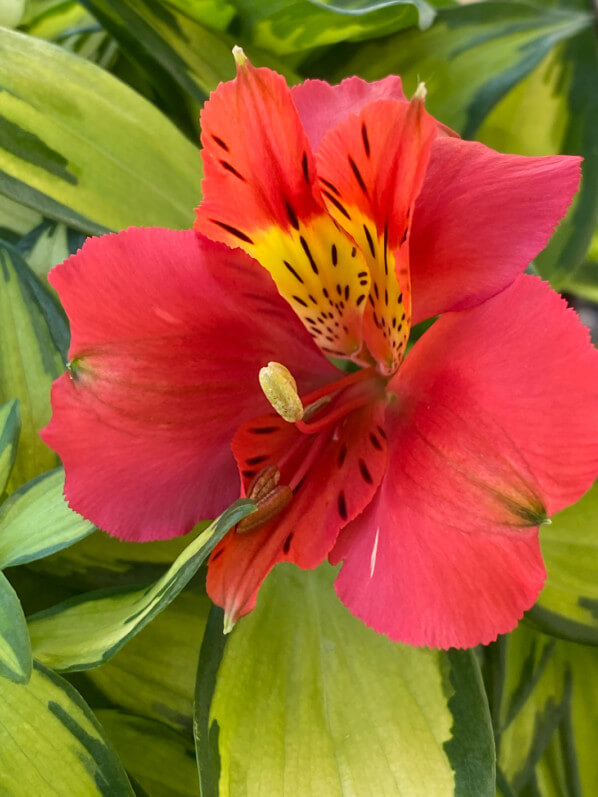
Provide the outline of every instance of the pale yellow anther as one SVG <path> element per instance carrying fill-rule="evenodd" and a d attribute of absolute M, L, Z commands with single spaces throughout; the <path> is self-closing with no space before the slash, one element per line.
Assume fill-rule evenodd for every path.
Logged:
<path fill-rule="evenodd" d="M 278 362 L 269 362 L 267 366 L 260 369 L 259 376 L 259 383 L 266 397 L 276 412 L 286 421 L 292 423 L 302 419 L 304 410 L 301 400 L 298 394 L 296 382 L 289 370 Z"/>
<path fill-rule="evenodd" d="M 235 45 L 232 50 L 233 57 L 238 67 L 244 67 L 248 64 L 248 59 L 244 52 L 243 48 L 239 46 Z"/>
<path fill-rule="evenodd" d="M 427 90 L 425 82 L 420 82 L 417 87 L 412 97 L 414 99 L 425 100 L 427 94 Z"/>

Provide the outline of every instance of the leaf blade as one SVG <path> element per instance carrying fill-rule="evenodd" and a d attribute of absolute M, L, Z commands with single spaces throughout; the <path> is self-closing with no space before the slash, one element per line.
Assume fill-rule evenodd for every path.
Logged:
<path fill-rule="evenodd" d="M 187 546 L 163 576 L 153 584 L 144 588 L 105 590 L 74 598 L 31 617 L 29 627 L 35 656 L 43 663 L 65 672 L 84 670 L 98 666 L 112 657 L 180 593 L 218 542 L 230 528 L 256 507 L 251 501 L 241 499 L 230 507 L 213 523 Z"/>

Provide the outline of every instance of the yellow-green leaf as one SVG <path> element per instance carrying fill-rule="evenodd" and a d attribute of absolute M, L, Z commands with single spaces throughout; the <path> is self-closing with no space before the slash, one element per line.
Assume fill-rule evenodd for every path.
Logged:
<path fill-rule="evenodd" d="M 30 678 L 32 666 L 31 646 L 24 615 L 17 595 L 3 573 L 0 570 L 0 676 L 18 683 L 26 683 Z"/>
<path fill-rule="evenodd" d="M 598 482 L 578 503 L 557 514 L 550 525 L 543 526 L 540 533 L 541 546 L 548 573 L 547 580 L 536 605 L 528 614 L 528 618 L 543 630 L 573 641 L 598 644 L 598 536 L 596 532 L 596 520 L 598 516 Z"/>
<path fill-rule="evenodd" d="M 110 658 L 177 596 L 197 571 L 212 549 L 230 528 L 255 509 L 255 503 L 242 498 L 230 507 L 187 546 L 163 576 L 153 584 L 142 588 L 106 590 L 77 597 L 35 615 L 30 619 L 30 630 L 35 657 L 45 664 L 61 671 L 83 670 L 98 666 Z"/>
<path fill-rule="evenodd" d="M 350 794 L 396 795 L 439 797 L 494 794 L 494 748 L 487 706 L 475 658 L 470 651 L 453 651 L 450 655 L 394 643 L 364 626 L 341 605 L 331 585 L 336 571 L 327 565 L 306 573 L 286 564 L 275 569 L 261 589 L 257 608 L 236 626 L 225 649 L 211 709 L 212 729 L 217 722 L 221 765 L 220 793 L 233 796 L 323 794 L 332 797 Z"/>
<path fill-rule="evenodd" d="M 183 592 L 160 614 L 109 661 L 99 668 L 87 671 L 80 676 L 92 684 L 93 692 L 103 695 L 109 702 L 129 712 L 153 718 L 191 737 L 193 722 L 193 698 L 198 656 L 210 605 L 209 599 L 197 590 L 188 589 Z"/>
<path fill-rule="evenodd" d="M 0 508 L 0 569 L 25 563 L 48 556 L 52 553 L 70 545 L 91 533 L 95 527 L 68 507 L 63 495 L 64 483 L 64 470 L 60 468 L 53 471 L 43 474 L 19 488 Z"/>
<path fill-rule="evenodd" d="M 78 693 L 64 680 L 36 662 L 29 684 L 17 684 L 5 679 L 0 680 L 0 793 L 12 797 L 29 797 L 47 795 L 76 795 L 111 797 L 130 797 L 134 794 L 122 767 L 96 719 Z"/>
<path fill-rule="evenodd" d="M 136 716 L 112 709 L 105 709 L 95 712 L 133 782 L 140 785 L 146 794 L 158 797 L 199 797 L 197 772 L 192 741 L 189 736 L 178 733 L 162 723 L 143 717 Z"/>
<path fill-rule="evenodd" d="M 43 40 L 8 31 L 0 31 L 0 55 L 4 90 L 0 96 L 0 193 L 90 234 L 135 225 L 154 225 L 176 228 L 192 226 L 193 210 L 200 198 L 201 164 L 198 150 L 151 104 L 101 68 Z"/>
<path fill-rule="evenodd" d="M 0 497 L 4 492 L 16 457 L 20 425 L 20 419 L 19 404 L 18 400 L 11 400 L 0 406 Z"/>
<path fill-rule="evenodd" d="M 56 466 L 56 455 L 41 442 L 38 432 L 48 421 L 50 416 L 50 389 L 52 381 L 65 369 L 51 330 L 34 291 L 44 292 L 40 282 L 35 285 L 30 281 L 32 275 L 27 265 L 13 249 L 0 243 L 0 403 L 17 397 L 20 401 L 21 420 L 22 426 L 17 455 L 8 486 L 10 490 L 41 472 Z M 0 92 L 0 104 L 2 96 L 8 92 Z"/>

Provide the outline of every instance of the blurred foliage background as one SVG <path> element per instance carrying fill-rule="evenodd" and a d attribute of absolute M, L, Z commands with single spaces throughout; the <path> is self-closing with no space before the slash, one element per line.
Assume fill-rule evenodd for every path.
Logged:
<path fill-rule="evenodd" d="M 595 331 L 598 296 L 598 8 L 589 0 L 550 0 L 462 3 L 436 0 L 0 0 L 0 133 L 0 499 L 0 793 L 11 795 L 199 795 L 239 795 L 480 795 L 570 797 L 596 794 L 598 778 L 595 738 L 598 716 L 598 494 L 596 487 L 541 532 L 549 579 L 539 601 L 514 633 L 481 651 L 440 653 L 393 644 L 367 630 L 338 604 L 331 589 L 331 567 L 305 574 L 283 566 L 270 576 L 255 613 L 238 626 L 226 647 L 202 585 L 205 547 L 232 519 L 183 539 L 137 546 L 112 540 L 66 509 L 62 497 L 63 473 L 36 433 L 49 420 L 49 385 L 65 368 L 69 326 L 44 277 L 50 268 L 80 247 L 85 237 L 138 224 L 188 228 L 201 195 L 198 114 L 211 89 L 234 76 L 232 45 L 240 44 L 255 64 L 277 68 L 291 84 L 315 76 L 335 83 L 354 73 L 370 80 L 400 73 L 408 96 L 424 79 L 431 113 L 467 138 L 476 138 L 501 151 L 533 155 L 565 153 L 584 155 L 583 184 L 567 217 L 532 268 L 565 295 Z"/>

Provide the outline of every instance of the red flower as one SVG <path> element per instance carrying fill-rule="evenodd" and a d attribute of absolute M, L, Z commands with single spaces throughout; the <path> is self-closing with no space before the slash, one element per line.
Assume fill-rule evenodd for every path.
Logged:
<path fill-rule="evenodd" d="M 598 356 L 574 312 L 544 282 L 521 273 L 547 241 L 578 185 L 579 158 L 501 155 L 480 144 L 460 140 L 426 113 L 421 91 L 408 103 L 395 76 L 370 85 L 354 77 L 335 87 L 316 80 L 291 89 L 269 69 L 255 69 L 241 57 L 238 78 L 217 88 L 202 113 L 205 192 L 194 231 L 132 230 L 88 241 L 80 252 L 50 273 L 72 323 L 71 371 L 56 382 L 52 396 L 54 416 L 42 434 L 66 464 L 66 496 L 74 509 L 121 539 L 146 540 L 184 534 L 201 518 L 217 514 L 238 495 L 236 464 L 241 474 L 241 492 L 257 499 L 260 508 L 222 541 L 210 559 L 207 590 L 233 622 L 253 608 L 260 583 L 276 562 L 289 561 L 310 569 L 327 557 L 342 564 L 336 591 L 353 613 L 394 639 L 440 647 L 484 644 L 512 628 L 537 597 L 546 576 L 538 542 L 538 525 L 587 491 L 598 470 Z M 258 371 L 271 360 L 285 365 L 298 383 L 301 403 L 281 368 L 269 385 L 291 404 L 287 421 L 272 410 L 258 384 Z M 439 318 L 405 357 L 410 324 L 441 314 Z M 347 376 L 321 354 L 353 359 L 362 369 Z"/>

